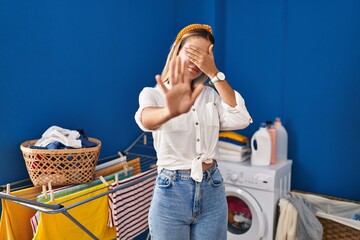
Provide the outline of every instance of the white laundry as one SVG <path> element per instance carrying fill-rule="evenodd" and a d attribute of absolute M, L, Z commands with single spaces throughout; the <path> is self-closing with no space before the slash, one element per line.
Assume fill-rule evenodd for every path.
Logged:
<path fill-rule="evenodd" d="M 317 219 L 315 214 L 317 210 L 315 206 L 310 202 L 306 201 L 301 198 L 297 198 L 290 195 L 286 197 L 279 200 L 279 204 L 280 208 L 280 213 L 276 236 L 276 240 L 298 240 L 321 240 L 323 237 L 323 227 L 319 220 Z"/>
<path fill-rule="evenodd" d="M 53 142 L 59 142 L 65 145 L 66 146 L 76 148 L 80 148 L 82 147 L 81 140 L 79 140 L 80 134 L 78 131 L 65 129 L 57 126 L 53 126 L 49 128 L 42 134 L 42 138 L 38 140 L 35 144 L 35 146 L 41 147 L 45 147 L 49 144 Z"/>
<path fill-rule="evenodd" d="M 249 159 L 251 153 L 251 149 L 249 148 L 245 149 L 242 152 L 230 150 L 222 148 L 219 148 L 219 160 L 224 160 L 237 162 L 241 162 Z"/>
<path fill-rule="evenodd" d="M 249 147 L 250 146 L 246 145 L 242 146 L 227 142 L 220 140 L 219 139 L 218 144 L 219 148 L 225 149 L 233 151 L 241 152 L 244 151 L 248 151 Z"/>
<path fill-rule="evenodd" d="M 279 200 L 280 213 L 278 223 L 277 225 L 276 236 L 275 240 L 296 240 L 298 239 L 296 234 L 297 218 L 298 213 L 297 212 L 294 206 L 287 200 L 283 198 Z"/>

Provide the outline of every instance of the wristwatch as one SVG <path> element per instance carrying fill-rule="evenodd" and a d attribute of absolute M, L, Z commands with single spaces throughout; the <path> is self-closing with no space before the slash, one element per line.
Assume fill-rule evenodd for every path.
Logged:
<path fill-rule="evenodd" d="M 221 81 L 225 80 L 225 74 L 223 72 L 219 72 L 215 75 L 216 76 L 212 78 L 211 81 L 213 84 L 220 80 Z"/>

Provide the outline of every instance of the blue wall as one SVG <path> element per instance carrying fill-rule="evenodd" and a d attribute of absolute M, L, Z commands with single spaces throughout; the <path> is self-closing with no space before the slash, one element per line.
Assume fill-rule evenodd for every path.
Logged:
<path fill-rule="evenodd" d="M 282 118 L 289 135 L 289 156 L 293 161 L 292 188 L 351 199 L 360 200 L 359 172 L 360 166 L 360 157 L 358 153 L 360 142 L 360 96 L 358 92 L 360 88 L 360 2 L 356 0 L 350 1 L 277 0 L 237 1 L 226 1 L 225 28 L 225 70 L 235 88 L 239 89 L 246 99 L 248 108 L 254 119 L 254 124 L 242 132 L 250 137 L 261 122 L 278 116 Z"/>
<path fill-rule="evenodd" d="M 138 105 L 137 96 L 143 87 L 155 85 L 154 75 L 161 71 L 171 44 L 180 28 L 189 23 L 202 22 L 213 25 L 216 39 L 215 55 L 218 67 L 224 71 L 232 85 L 241 92 L 254 119 L 254 123 L 248 128 L 239 132 L 251 137 L 262 121 L 281 117 L 289 134 L 289 157 L 294 160 L 293 171 L 293 188 L 352 199 L 360 200 L 360 189 L 358 181 L 360 161 L 357 151 L 360 141 L 360 133 L 358 125 L 360 118 L 359 97 L 360 81 L 360 2 L 356 0 L 341 1 L 279 0 L 175 1 L 160 0 L 150 1 L 36 1 L 6 1 L 0 0 L 0 138 L 0 185 L 28 177 L 19 147 L 20 142 L 39 137 L 52 124 L 71 129 L 84 128 L 89 135 L 103 141 L 102 157 L 108 156 L 126 148 L 141 132 L 132 119 Z"/>
<path fill-rule="evenodd" d="M 138 94 L 143 87 L 153 85 L 155 73 L 161 72 L 171 42 L 176 29 L 175 22 L 175 5 L 169 1 L 141 1 L 141 5 L 132 1 L 85 1 L 1 1 L 0 10 L 0 79 L 0 96 L 1 126 L 0 143 L 1 183 L 17 180 L 28 177 L 19 147 L 20 143 L 25 140 L 39 138 L 44 131 L 53 124 L 70 129 L 84 128 L 88 135 L 100 139 L 103 144 L 101 156 L 115 155 L 119 150 L 123 150 L 140 134 L 140 130 L 132 119 L 138 104 Z"/>

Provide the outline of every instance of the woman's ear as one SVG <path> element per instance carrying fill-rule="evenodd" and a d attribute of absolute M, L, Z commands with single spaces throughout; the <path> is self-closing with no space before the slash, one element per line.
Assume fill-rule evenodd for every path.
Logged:
<path fill-rule="evenodd" d="M 214 46 L 212 43 L 209 47 L 209 54 L 212 55 L 213 55 L 213 50 Z"/>

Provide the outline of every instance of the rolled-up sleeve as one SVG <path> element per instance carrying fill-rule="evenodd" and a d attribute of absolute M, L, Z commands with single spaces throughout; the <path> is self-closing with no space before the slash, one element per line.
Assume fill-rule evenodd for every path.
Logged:
<path fill-rule="evenodd" d="M 245 102 L 243 98 L 238 92 L 234 90 L 236 99 L 236 106 L 232 107 L 221 100 L 220 96 L 219 95 L 219 100 L 221 103 L 221 107 L 222 108 L 218 109 L 220 116 L 220 130 L 233 130 L 246 128 L 249 124 L 253 122 L 253 121 L 245 105 Z"/>
<path fill-rule="evenodd" d="M 145 88 L 140 92 L 138 102 L 139 100 L 139 107 L 134 116 L 136 122 L 140 128 L 141 129 L 146 132 L 152 132 L 155 130 L 151 130 L 144 127 L 142 123 L 142 112 L 144 108 L 149 107 L 156 107 L 157 105 L 156 97 L 154 93 L 155 88 Z"/>

